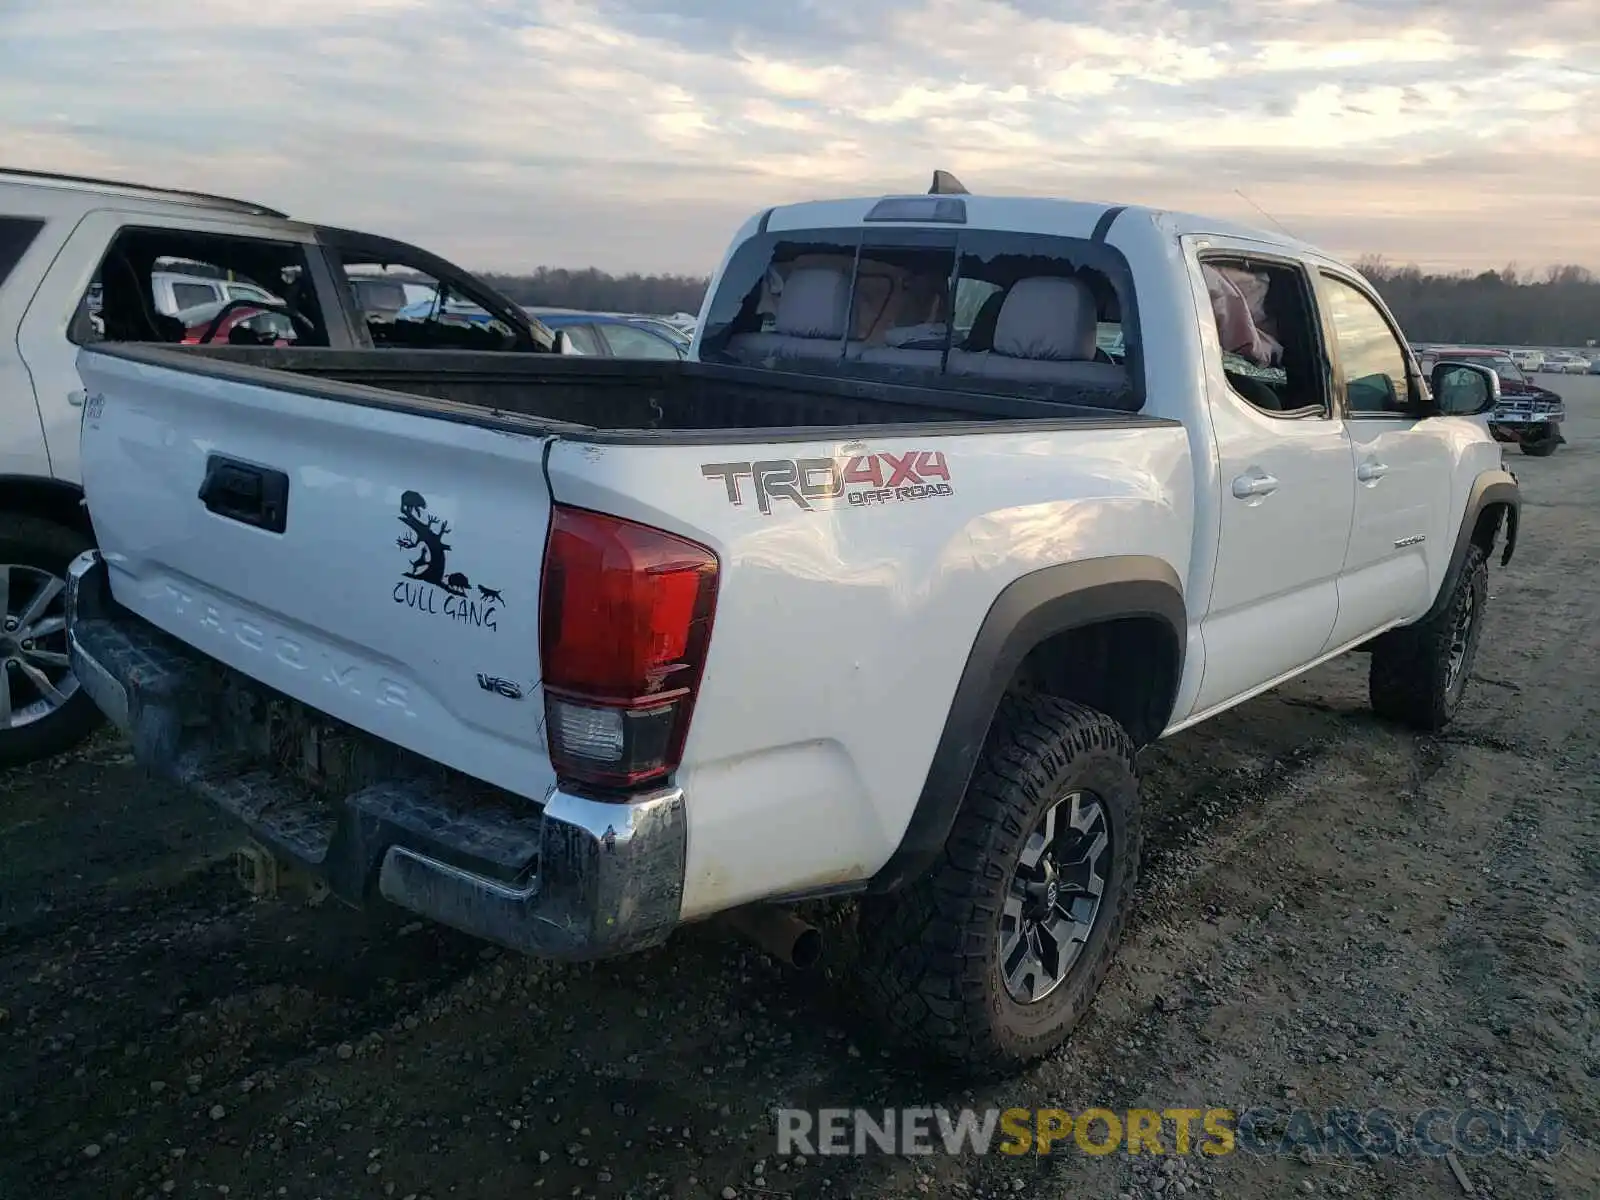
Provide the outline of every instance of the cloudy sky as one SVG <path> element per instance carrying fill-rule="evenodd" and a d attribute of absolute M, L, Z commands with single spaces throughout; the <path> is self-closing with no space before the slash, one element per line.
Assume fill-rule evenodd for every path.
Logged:
<path fill-rule="evenodd" d="M 418 241 L 472 268 L 513 270 L 538 264 L 707 273 L 743 216 L 770 203 L 820 196 L 921 190 L 936 165 L 954 170 L 972 190 L 1150 203 L 1268 224 L 1254 205 L 1300 236 L 1351 256 L 1369 252 L 1440 268 L 1579 262 L 1600 270 L 1600 0 L 767 0 L 0 0 L 0 160 L 20 166 L 127 177 L 246 196 L 315 219 Z"/>

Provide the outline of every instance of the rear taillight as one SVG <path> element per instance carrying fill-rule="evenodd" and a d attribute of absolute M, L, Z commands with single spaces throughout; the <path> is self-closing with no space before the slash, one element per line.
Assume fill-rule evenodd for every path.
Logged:
<path fill-rule="evenodd" d="M 549 752 L 558 776 L 605 787 L 625 788 L 661 779 L 680 762 L 707 651 L 719 581 L 716 554 L 701 545 L 650 527 L 600 513 L 557 505 L 553 508 L 541 583 L 541 654 Z"/>

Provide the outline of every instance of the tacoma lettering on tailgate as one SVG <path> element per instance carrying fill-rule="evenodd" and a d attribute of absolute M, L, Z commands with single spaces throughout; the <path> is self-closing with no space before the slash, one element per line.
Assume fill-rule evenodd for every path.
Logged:
<path fill-rule="evenodd" d="M 912 450 L 900 454 L 884 452 L 825 458 L 782 459 L 702 464 L 702 475 L 709 480 L 721 480 L 730 504 L 743 507 L 747 498 L 745 480 L 761 514 L 771 514 L 774 499 L 791 502 L 806 511 L 835 508 L 845 504 L 856 507 L 953 495 L 949 471 L 943 451 Z"/>

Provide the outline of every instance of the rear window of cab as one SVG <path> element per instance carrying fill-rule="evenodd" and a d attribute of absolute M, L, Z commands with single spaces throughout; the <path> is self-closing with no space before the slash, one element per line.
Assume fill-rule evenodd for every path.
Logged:
<path fill-rule="evenodd" d="M 1132 275 L 1120 251 L 1092 240 L 983 230 L 866 226 L 757 234 L 734 251 L 711 302 L 699 353 L 704 361 L 1040 399 L 1133 412 L 1143 407 L 1143 378 Z"/>

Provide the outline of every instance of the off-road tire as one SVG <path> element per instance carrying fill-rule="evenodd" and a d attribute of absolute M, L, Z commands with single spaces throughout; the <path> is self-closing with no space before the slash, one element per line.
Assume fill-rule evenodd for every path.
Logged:
<path fill-rule="evenodd" d="M 1552 435 L 1546 438 L 1538 440 L 1524 441 L 1520 443 L 1521 452 L 1525 455 L 1533 457 L 1548 457 L 1553 455 L 1563 440 L 1559 435 Z"/>
<path fill-rule="evenodd" d="M 1109 967 L 1124 930 L 1138 870 L 1140 843 L 1140 798 L 1134 748 L 1126 732 L 1112 718 L 1086 707 L 1041 696 L 1007 697 L 997 713 L 946 844 L 932 868 L 897 892 L 864 900 L 861 912 L 862 985 L 867 1004 L 895 1042 L 974 1074 L 1013 1071 L 1059 1048 L 1085 1015 Z M 1112 836 L 1111 860 L 1098 913 L 1082 952 L 1055 990 L 1033 1004 L 1018 1004 L 1009 994 L 1000 975 L 1002 908 L 1024 844 L 1048 808 L 1067 794 L 1089 790 L 1102 802 Z"/>
<path fill-rule="evenodd" d="M 81 688 L 52 714 L 16 729 L 0 729 L 0 768 L 22 765 L 60 754 L 78 745 L 99 727 L 104 718 L 92 700 Z M 55 522 L 28 515 L 0 514 L 0 563 L 37 567 L 64 580 L 71 560 L 94 544 L 86 534 Z"/>
<path fill-rule="evenodd" d="M 1488 594 L 1487 552 L 1480 546 L 1471 544 L 1446 604 L 1436 613 L 1422 622 L 1383 634 L 1374 645 L 1369 668 L 1369 691 L 1372 707 L 1378 715 L 1428 733 L 1441 731 L 1457 713 L 1468 686 L 1485 613 Z M 1465 605 L 1470 604 L 1473 615 L 1463 664 L 1453 686 L 1449 681 L 1452 640 Z"/>

